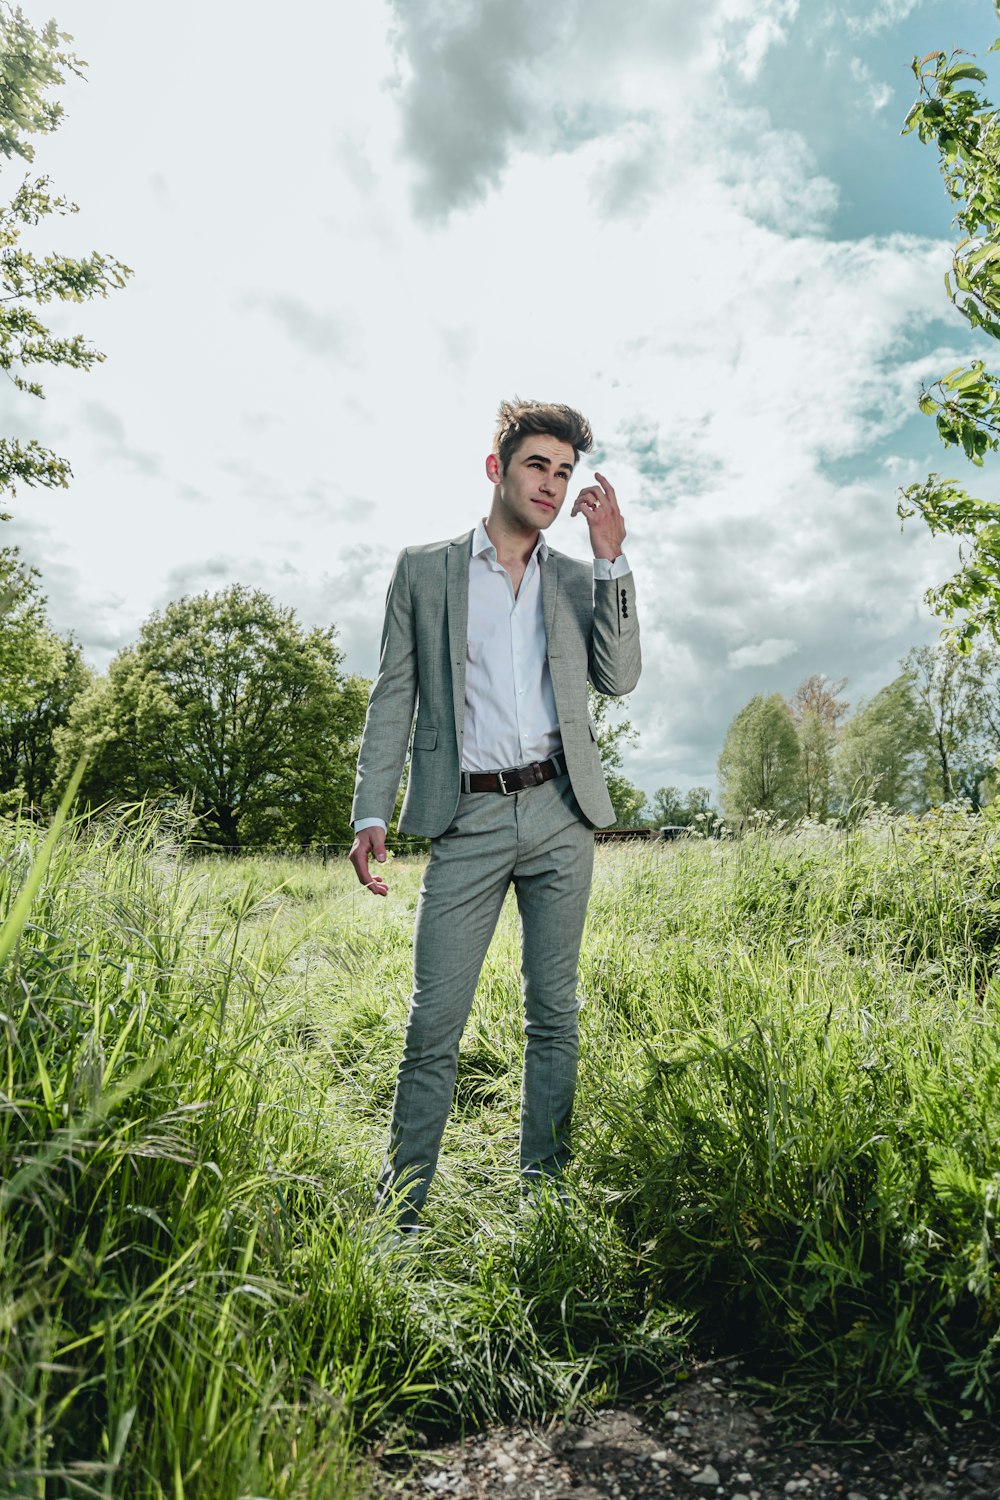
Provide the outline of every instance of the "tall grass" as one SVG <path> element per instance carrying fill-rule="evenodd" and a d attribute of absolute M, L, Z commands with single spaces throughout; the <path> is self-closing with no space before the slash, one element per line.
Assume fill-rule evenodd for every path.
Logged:
<path fill-rule="evenodd" d="M 705 1346 L 748 1353 L 755 1368 L 809 1408 L 845 1411 L 872 1404 L 936 1413 L 996 1409 L 999 1285 L 1000 1120 L 996 940 L 1000 924 L 1000 862 L 992 823 L 954 812 L 842 833 L 758 834 L 735 843 L 601 851 L 581 967 L 583 1049 L 572 1210 L 519 1218 L 515 1172 L 521 1038 L 517 925 L 508 907 L 487 963 L 462 1052 L 455 1109 L 421 1247 L 406 1256 L 386 1248 L 369 1211 L 405 1019 L 419 862 L 396 861 L 389 901 L 372 901 L 346 868 L 262 860 L 223 864 L 184 861 L 153 824 L 134 819 L 62 833 L 47 864 L 34 829 L 6 824 L 0 832 L 0 1012 L 0 1492 L 21 1497 L 348 1497 L 365 1492 L 363 1452 L 371 1442 L 405 1444 L 414 1429 L 559 1413 L 672 1369 L 690 1327 Z"/>
<path fill-rule="evenodd" d="M 679 1346 L 670 1318 L 647 1317 L 623 1236 L 611 1217 L 546 1215 L 514 1236 L 516 1186 L 505 1166 L 516 1129 L 516 1023 L 504 1021 L 502 1046 L 477 1025 L 464 1072 L 473 1176 L 490 1191 L 470 1201 L 463 1181 L 443 1172 L 437 1222 L 423 1249 L 404 1259 L 381 1244 L 368 1207 L 406 1006 L 415 870 L 396 872 L 406 894 L 390 911 L 321 866 L 185 864 L 150 825 L 126 821 L 62 838 L 47 866 L 30 827 L 6 829 L 0 901 L 9 953 L 0 975 L 3 1032 L 0 1044 L 0 1491 L 16 1496 L 347 1497 L 365 1488 L 356 1457 L 372 1434 L 561 1410 L 614 1389 L 622 1371 L 665 1369 Z M 468 1083 L 477 1068 L 497 1089 Z"/>
<path fill-rule="evenodd" d="M 632 1064 L 619 1067 L 594 1103 L 588 1166 L 595 1193 L 611 1202 L 642 1256 L 649 1292 L 695 1314 L 703 1338 L 754 1356 L 758 1370 L 782 1382 L 789 1398 L 842 1412 L 864 1407 L 979 1412 L 996 1411 L 1000 1352 L 1000 1035 L 996 938 L 1000 913 L 1000 851 L 992 825 L 955 809 L 918 822 L 903 820 L 859 833 L 777 838 L 765 832 L 740 843 L 681 854 L 651 911 L 639 894 L 624 904 L 605 886 L 607 941 L 590 970 L 632 1034 Z M 665 872 L 649 859 L 630 862 L 627 881 L 658 887 Z"/>

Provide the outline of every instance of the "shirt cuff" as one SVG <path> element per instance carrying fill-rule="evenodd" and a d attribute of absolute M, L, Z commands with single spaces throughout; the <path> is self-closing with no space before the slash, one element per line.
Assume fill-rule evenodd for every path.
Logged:
<path fill-rule="evenodd" d="M 359 819 L 353 824 L 354 832 L 357 834 L 366 829 L 372 827 L 378 827 L 385 831 L 387 830 L 387 825 L 381 818 L 365 818 Z"/>
<path fill-rule="evenodd" d="M 608 581 L 624 576 L 631 571 L 630 567 L 624 554 L 620 554 L 617 558 L 612 561 L 604 558 L 593 558 L 594 580 Z"/>

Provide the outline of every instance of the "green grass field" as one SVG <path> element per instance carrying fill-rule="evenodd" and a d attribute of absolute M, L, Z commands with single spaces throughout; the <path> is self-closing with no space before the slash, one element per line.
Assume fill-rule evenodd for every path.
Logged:
<path fill-rule="evenodd" d="M 395 861 L 389 901 L 368 897 L 347 867 L 261 860 L 190 863 L 154 827 L 123 823 L 62 836 L 47 867 L 32 829 L 0 825 L 0 1057 L 0 1493 L 22 1497 L 323 1497 L 364 1495 L 364 1450 L 423 1431 L 560 1412 L 672 1374 L 691 1348 L 739 1351 L 794 1409 L 952 1415 L 996 1409 L 1000 1299 L 1000 1034 L 995 956 L 1000 925 L 1000 849 L 990 820 L 949 812 L 846 832 L 759 833 L 737 842 L 601 849 L 581 968 L 582 1064 L 572 1211 L 519 1217 L 515 1171 L 521 1035 L 516 921 L 506 909 L 464 1042 L 454 1113 L 419 1252 L 385 1253 L 370 1211 L 405 1016 L 419 862 Z"/>

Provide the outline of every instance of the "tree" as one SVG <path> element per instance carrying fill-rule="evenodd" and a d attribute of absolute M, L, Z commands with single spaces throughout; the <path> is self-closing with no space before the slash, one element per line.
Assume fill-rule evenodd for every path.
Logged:
<path fill-rule="evenodd" d="M 678 788 L 671 786 L 659 788 L 655 793 L 652 808 L 652 822 L 657 827 L 670 826 L 686 826 L 685 811 L 682 796 Z"/>
<path fill-rule="evenodd" d="M 833 752 L 842 719 L 849 709 L 849 702 L 836 696 L 846 687 L 846 679 L 830 680 L 823 674 L 813 674 L 802 682 L 788 701 L 790 711 L 798 733 L 801 760 L 800 765 L 803 804 L 806 816 L 825 821 L 829 813 L 833 792 Z"/>
<path fill-rule="evenodd" d="M 969 715 L 972 725 L 972 746 L 970 756 L 961 770 L 956 790 L 958 794 L 968 798 L 976 805 L 995 800 L 997 783 L 997 771 L 1000 764 L 1000 652 L 994 647 L 979 647 L 965 658 L 970 674 L 969 701 Z"/>
<path fill-rule="evenodd" d="M 979 734 L 984 757 L 995 761 L 1000 755 L 1000 653 L 995 650 L 981 649 L 974 657 L 975 673 L 973 692 L 973 713 Z"/>
<path fill-rule="evenodd" d="M 915 698 L 923 711 L 923 720 L 929 732 L 929 742 L 925 758 L 927 794 L 932 802 L 967 795 L 977 801 L 976 788 L 988 768 L 982 761 L 979 742 L 980 728 L 981 679 L 985 670 L 987 654 L 981 650 L 962 656 L 948 645 L 914 647 L 901 663 L 911 682 Z"/>
<path fill-rule="evenodd" d="M 367 684 L 357 678 L 344 678 L 333 628 L 306 630 L 268 595 L 236 585 L 219 593 L 182 598 L 145 622 L 136 645 L 118 653 L 105 679 L 99 679 L 79 698 L 61 740 L 61 765 L 64 776 L 84 749 L 92 758 L 82 789 L 91 802 L 152 796 L 188 799 L 210 840 L 227 846 L 282 841 L 325 842 L 342 837 L 348 821 L 356 753 L 365 711 Z"/>
<path fill-rule="evenodd" d="M 800 781 L 800 750 L 794 722 L 788 705 L 779 693 L 767 697 L 757 694 L 737 715 L 729 726 L 718 764 L 724 809 L 728 818 L 739 821 L 755 811 L 769 811 L 785 817 L 796 816 L 801 808 Z"/>
<path fill-rule="evenodd" d="M 629 719 L 616 715 L 616 700 L 598 692 L 588 683 L 588 708 L 596 730 L 596 741 L 604 771 L 619 770 L 623 762 L 623 749 L 638 741 L 638 732 Z"/>
<path fill-rule="evenodd" d="M 682 795 L 675 786 L 659 788 L 654 797 L 651 813 L 652 822 L 656 827 L 671 826 L 687 827 L 709 812 L 711 796 L 710 788 L 699 786 L 691 788 Z"/>
<path fill-rule="evenodd" d="M 835 780 L 842 812 L 850 812 L 871 799 L 902 811 L 924 803 L 925 778 L 923 768 L 931 734 L 927 712 L 916 696 L 911 676 L 905 672 L 858 709 L 845 726 L 835 754 Z"/>
<path fill-rule="evenodd" d="M 835 733 L 850 707 L 849 702 L 836 696 L 848 685 L 846 677 L 834 680 L 821 673 L 811 675 L 802 681 L 788 701 L 794 721 L 798 724 L 808 715 L 812 715 Z"/>
<path fill-rule="evenodd" d="M 81 302 L 123 286 L 131 271 L 114 259 L 96 252 L 78 259 L 55 253 L 40 257 L 20 244 L 24 229 L 34 230 L 46 217 L 76 213 L 76 205 L 52 193 L 48 177 L 25 178 L 8 204 L 0 206 L 0 364 L 16 388 L 41 399 L 44 390 L 33 374 L 38 365 L 64 365 L 86 370 L 105 357 L 79 336 L 55 336 L 41 320 L 36 309 L 54 300 Z M 17 157 L 32 163 L 35 150 L 28 137 L 53 131 L 61 121 L 63 108 L 48 95 L 70 73 L 81 74 L 83 64 L 66 48 L 71 39 L 51 22 L 37 30 L 6 3 L 0 3 L 0 154 L 8 160 Z M 34 440 L 24 443 L 12 438 L 0 438 L 0 491 L 14 491 L 17 483 L 65 486 L 72 472 L 68 462 Z"/>
<path fill-rule="evenodd" d="M 597 743 L 605 778 L 615 814 L 615 827 L 634 827 L 644 822 L 647 814 L 645 794 L 628 779 L 621 770 L 623 759 L 623 748 L 638 739 L 638 732 L 629 719 L 616 717 L 613 713 L 614 699 L 597 692 L 588 684 L 588 700 L 590 713 L 596 727 Z"/>
<path fill-rule="evenodd" d="M 67 717 L 70 703 L 85 685 L 88 676 L 79 646 L 73 640 L 60 638 L 49 626 L 36 570 L 24 565 L 16 548 L 0 547 L 0 809 L 25 804 L 36 809 L 42 806 L 55 774 L 54 733 Z"/>
<path fill-rule="evenodd" d="M 647 807 L 645 793 L 621 773 L 612 771 L 606 774 L 606 779 L 609 793 L 615 813 L 615 828 L 634 828 L 648 826 L 649 820 L 649 812 Z"/>
<path fill-rule="evenodd" d="M 46 686 L 62 670 L 64 653 L 62 645 L 48 626 L 45 611 L 45 600 L 38 585 L 39 571 L 24 564 L 16 548 L 3 546 L 0 550 L 0 710 L 9 713 L 17 713 L 32 706 Z"/>
<path fill-rule="evenodd" d="M 59 641 L 62 655 L 60 669 L 44 683 L 31 703 L 15 709 L 0 700 L 0 806 L 25 805 L 36 810 L 45 808 L 57 778 L 58 761 L 56 743 L 59 731 L 67 722 L 73 705 L 87 687 L 92 675 L 84 662 L 80 645 L 70 637 Z"/>
<path fill-rule="evenodd" d="M 689 825 L 700 819 L 707 817 L 711 810 L 711 790 L 707 787 L 699 785 L 691 788 L 684 795 L 684 811 L 686 819 Z"/>
<path fill-rule="evenodd" d="M 951 273 L 946 279 L 947 294 L 972 327 L 995 339 L 1000 337 L 1000 115 L 971 85 L 982 83 L 987 75 L 962 52 L 939 52 L 912 61 L 919 94 L 904 123 L 904 134 L 916 130 L 922 141 L 935 143 L 946 188 L 956 209 L 955 220 L 961 236 L 953 252 Z M 932 531 L 958 537 L 962 548 L 957 573 L 925 596 L 933 608 L 951 622 L 961 613 L 961 622 L 951 626 L 952 638 L 965 651 L 982 631 L 996 636 L 1000 630 L 1000 506 L 995 502 L 971 497 L 959 483 L 933 473 L 924 481 L 902 491 L 898 510 L 903 520 L 919 513 Z M 951 370 L 920 394 L 919 409 L 935 418 L 938 434 L 946 447 L 960 447 L 971 464 L 981 467 L 986 453 L 1000 446 L 1000 379 L 986 370 L 983 359 Z"/>

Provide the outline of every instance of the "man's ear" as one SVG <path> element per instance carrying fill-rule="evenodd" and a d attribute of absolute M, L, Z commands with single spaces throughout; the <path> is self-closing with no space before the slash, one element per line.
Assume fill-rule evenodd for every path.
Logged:
<path fill-rule="evenodd" d="M 496 455 L 491 454 L 486 457 L 485 465 L 487 477 L 494 484 L 499 483 L 502 478 L 502 471 L 498 459 Z"/>

